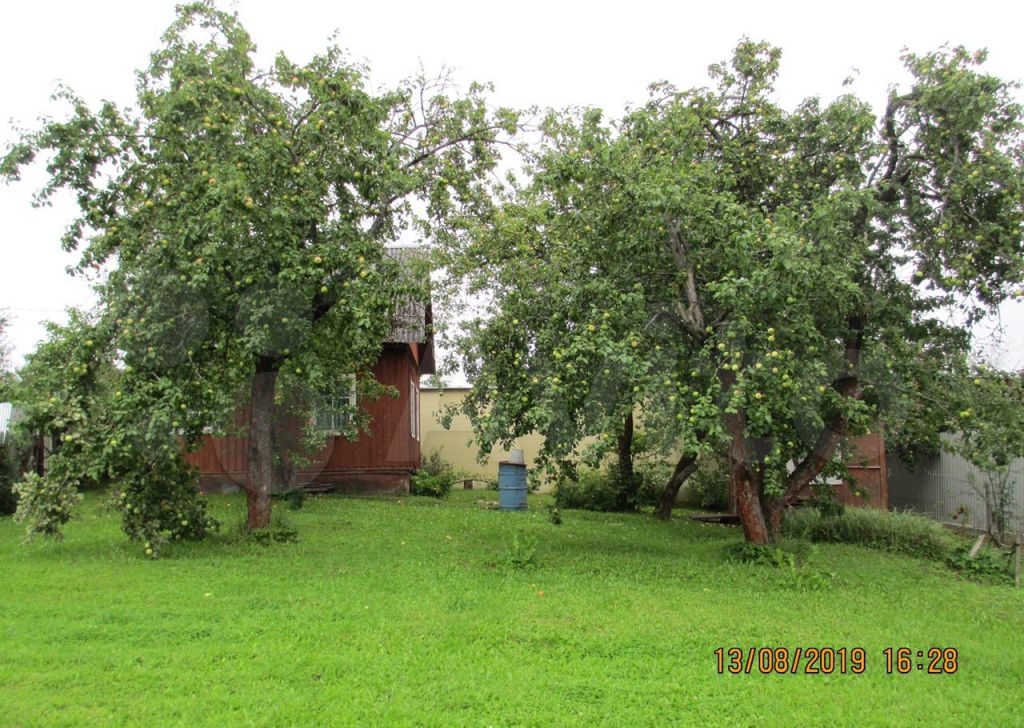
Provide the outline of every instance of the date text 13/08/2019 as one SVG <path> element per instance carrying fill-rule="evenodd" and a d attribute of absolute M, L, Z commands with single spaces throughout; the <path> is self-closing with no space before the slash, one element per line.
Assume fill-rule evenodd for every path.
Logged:
<path fill-rule="evenodd" d="M 863 674 L 869 667 L 867 649 L 860 647 L 794 647 L 771 647 L 725 648 L 721 647 L 714 650 L 718 674 Z M 954 647 L 932 647 L 916 650 L 906 647 L 881 649 L 882 666 L 887 674 L 908 674 L 915 672 L 937 675 L 956 673 L 959 667 L 959 651 Z"/>

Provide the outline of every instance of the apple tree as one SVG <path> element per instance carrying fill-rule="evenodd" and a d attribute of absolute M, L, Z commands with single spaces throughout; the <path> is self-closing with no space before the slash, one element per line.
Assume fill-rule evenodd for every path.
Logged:
<path fill-rule="evenodd" d="M 460 94 L 446 77 L 413 79 L 381 93 L 367 89 L 366 70 L 334 46 L 302 65 L 280 54 L 269 69 L 256 66 L 253 43 L 237 18 L 205 1 L 183 5 L 139 79 L 137 104 L 127 109 L 106 101 L 95 110 L 64 88 L 57 95 L 70 105 L 70 116 L 26 135 L 3 156 L 0 171 L 9 180 L 36 157 L 44 157 L 51 180 L 38 194 L 43 204 L 61 189 L 73 192 L 80 212 L 63 237 L 64 249 L 80 251 L 79 271 L 101 270 L 99 315 L 124 378 L 122 394 L 149 422 L 111 435 L 121 446 L 147 452 L 135 439 L 143 428 L 163 450 L 167 433 L 179 433 L 188 447 L 196 445 L 206 425 L 229 422 L 241 404 L 249 414 L 248 526 L 256 529 L 268 525 L 274 461 L 272 423 L 281 393 L 298 390 L 329 392 L 347 386 L 353 372 L 367 389 L 374 386 L 369 370 L 389 329 L 396 297 L 423 294 L 385 253 L 385 245 L 413 227 L 422 236 L 442 227 L 453 212 L 475 204 L 485 192 L 485 176 L 497 161 L 496 144 L 518 124 L 512 112 L 488 109 L 482 85 Z"/>
<path fill-rule="evenodd" d="M 907 91 L 894 90 L 881 117 L 851 94 L 827 104 L 812 98 L 787 111 L 772 101 L 781 52 L 765 44 L 743 41 L 729 62 L 710 67 L 714 86 L 683 91 L 664 83 L 652 85 L 649 103 L 608 124 L 596 111 L 552 117 L 524 185 L 512 190 L 489 229 L 480 229 L 451 247 L 465 275 L 497 279 L 489 313 L 470 324 L 463 340 L 464 364 L 477 389 L 465 405 L 483 444 L 533 427 L 544 433 L 552 410 L 561 416 L 560 452 L 599 427 L 583 416 L 604 371 L 615 377 L 618 412 L 640 405 L 644 419 L 681 453 L 680 466 L 704 449 L 728 451 L 733 497 L 748 539 L 764 543 L 778 537 L 783 508 L 829 469 L 842 469 L 835 455 L 847 438 L 877 424 L 890 425 L 898 437 L 933 436 L 946 415 L 919 419 L 942 404 L 938 386 L 964 368 L 971 323 L 1016 290 L 1023 274 L 1021 109 L 1012 98 L 1013 85 L 983 73 L 984 54 L 955 49 L 903 58 L 914 81 Z"/>

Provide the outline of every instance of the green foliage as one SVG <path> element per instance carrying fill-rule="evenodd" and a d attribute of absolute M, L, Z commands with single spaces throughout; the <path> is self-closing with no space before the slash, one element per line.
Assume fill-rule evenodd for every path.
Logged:
<path fill-rule="evenodd" d="M 216 524 L 205 516 L 205 504 L 199 496 L 195 474 L 183 461 L 178 433 L 184 428 L 200 432 L 197 416 L 179 399 L 165 400 L 164 381 L 137 380 L 114 366 L 114 345 L 108 326 L 74 310 L 67 326 L 49 325 L 49 336 L 28 359 L 13 388 L 14 402 L 22 413 L 17 428 L 18 437 L 25 440 L 44 434 L 54 443 L 44 476 L 28 478 L 18 492 L 33 494 L 19 505 L 19 520 L 26 522 L 28 532 L 58 535 L 61 527 L 71 518 L 72 493 L 113 483 L 119 491 L 116 501 L 123 513 L 123 531 L 133 540 L 141 543 L 147 555 L 155 557 L 169 540 L 203 538 Z M 54 498 L 52 507 L 46 505 L 46 498 Z"/>
<path fill-rule="evenodd" d="M 971 548 L 970 544 L 965 544 L 952 550 L 946 557 L 946 564 L 951 568 L 961 572 L 974 579 L 1010 584 L 1014 581 L 1013 551 L 987 547 L 980 550 L 974 558 L 969 555 Z"/>
<path fill-rule="evenodd" d="M 179 540 L 201 540 L 210 532 L 219 529 L 219 522 L 206 514 L 206 501 L 198 496 L 198 474 L 176 454 L 153 462 L 147 470 L 134 470 L 126 473 L 119 479 L 115 502 L 123 514 L 122 529 L 131 539 L 142 543 L 147 555 L 156 558 L 168 542 Z"/>
<path fill-rule="evenodd" d="M 787 572 L 786 584 L 791 589 L 804 592 L 819 591 L 829 588 L 839 575 L 835 573 L 807 568 L 807 563 L 814 550 L 812 544 L 802 541 L 787 545 L 761 544 L 745 541 L 726 545 L 725 550 L 728 561 L 735 563 L 745 563 L 782 569 Z"/>
<path fill-rule="evenodd" d="M 800 541 L 790 546 L 759 544 L 747 542 L 729 543 L 725 548 L 727 560 L 738 563 L 750 563 L 768 566 L 794 568 L 803 566 L 813 551 L 810 543 Z"/>
<path fill-rule="evenodd" d="M 537 538 L 529 533 L 518 531 L 513 532 L 508 545 L 501 554 L 497 564 L 513 569 L 529 569 L 537 566 L 536 554 Z"/>
<path fill-rule="evenodd" d="M 236 16 L 207 1 L 183 4 L 147 67 L 138 73 L 136 103 L 123 109 L 107 101 L 94 109 L 67 88 L 57 92 L 69 114 L 25 135 L 0 160 L 0 176 L 12 181 L 36 158 L 47 158 L 49 179 L 36 198 L 44 205 L 61 189 L 73 189 L 80 210 L 61 241 L 65 250 L 78 252 L 77 274 L 98 271 L 98 313 L 87 322 L 75 321 L 65 329 L 67 357 L 47 376 L 40 363 L 32 378 L 33 421 L 64 432 L 72 444 L 61 476 L 78 487 L 129 472 L 144 473 L 155 452 L 198 446 L 205 427 L 231 428 L 240 402 L 261 391 L 279 395 L 251 408 L 254 423 L 268 424 L 278 411 L 309 418 L 318 394 L 346 390 L 355 373 L 360 394 L 381 394 L 370 370 L 390 329 L 396 302 L 426 296 L 429 277 L 421 261 L 403 273 L 385 248 L 413 227 L 422 238 L 445 234 L 452 218 L 476 206 L 487 194 L 488 174 L 497 164 L 496 141 L 516 130 L 516 114 L 487 107 L 487 87 L 476 84 L 459 93 L 447 76 L 412 78 L 389 90 L 369 90 L 364 67 L 335 45 L 300 65 L 279 54 L 269 69 L 256 66 L 254 43 Z M 272 467 L 264 467 L 252 491 L 262 503 L 269 499 Z M 111 385 L 93 396 L 83 386 L 108 377 Z M 254 439 L 256 454 L 274 446 Z M 359 428 L 368 425 L 367 415 L 353 415 Z"/>
<path fill-rule="evenodd" d="M 958 453 L 982 471 L 995 471 L 1007 467 L 1012 460 L 1024 456 L 1024 372 L 1005 372 L 981 366 L 966 376 L 971 380 L 962 387 L 962 409 L 958 412 L 956 429 L 961 437 L 952 446 Z"/>
<path fill-rule="evenodd" d="M 265 529 L 254 530 L 250 531 L 252 542 L 265 546 L 277 543 L 297 543 L 299 539 L 298 531 L 294 528 L 280 523 L 276 523 L 272 521 L 271 525 Z"/>
<path fill-rule="evenodd" d="M 461 474 L 447 461 L 442 456 L 440 450 L 433 450 L 423 460 L 421 469 L 413 474 L 410 481 L 410 494 L 415 495 L 443 498 L 447 496 L 455 482 L 461 478 Z"/>
<path fill-rule="evenodd" d="M 613 469 L 600 470 L 587 468 L 581 468 L 573 478 L 566 476 L 556 482 L 554 493 L 554 502 L 558 508 L 610 512 L 621 510 L 620 503 L 620 495 L 622 484 L 618 482 Z"/>
<path fill-rule="evenodd" d="M 14 514 L 17 508 L 17 497 L 13 489 L 13 485 L 15 481 L 14 477 L 5 468 L 0 470 L 0 516 L 8 516 Z"/>
<path fill-rule="evenodd" d="M 234 540 L 244 543 L 251 543 L 266 547 L 280 543 L 299 543 L 299 530 L 280 512 L 275 512 L 272 516 L 270 525 L 266 528 L 260 529 L 250 529 L 245 519 L 239 520 L 235 528 Z"/>
<path fill-rule="evenodd" d="M 440 473 L 436 475 L 431 475 L 424 471 L 418 471 L 411 476 L 410 483 L 410 495 L 425 496 L 437 498 L 443 498 L 448 495 L 454 482 L 454 476 L 449 473 Z"/>
<path fill-rule="evenodd" d="M 51 477 L 44 478 L 33 472 L 25 474 L 22 480 L 14 485 L 14 493 L 18 502 L 15 520 L 27 523 L 26 541 L 41 535 L 61 540 L 63 536 L 62 527 L 70 520 L 72 508 L 83 499 L 74 484 Z"/>
<path fill-rule="evenodd" d="M 783 530 L 789 537 L 819 542 L 856 544 L 903 554 L 941 561 L 960 542 L 955 536 L 939 524 L 927 518 L 907 512 L 887 511 L 871 508 L 846 509 L 845 514 L 838 516 L 824 516 L 813 508 L 792 509 L 786 513 Z"/>
<path fill-rule="evenodd" d="M 598 109 L 553 113 L 542 123 L 540 148 L 528 160 L 527 174 L 474 229 L 448 246 L 449 269 L 469 291 L 494 302 L 478 316 L 469 316 L 456 338 L 473 391 L 459 406 L 471 419 L 481 451 L 531 432 L 545 433 L 540 463 L 555 470 L 572 459 L 582 438 L 597 437 L 593 463 L 614 449 L 623 415 L 641 408 L 646 431 L 668 451 L 701 455 L 730 450 L 754 502 L 776 512 L 824 471 L 843 440 L 881 422 L 895 443 L 934 442 L 949 420 L 950 394 L 966 364 L 970 323 L 1018 289 L 1024 279 L 1024 137 L 1013 85 L 983 73 L 983 56 L 957 48 L 903 59 L 915 79 L 910 89 L 894 90 L 880 118 L 861 100 L 846 94 L 826 104 L 814 97 L 786 110 L 773 97 L 781 52 L 765 44 L 744 40 L 728 62 L 711 67 L 711 87 L 681 90 L 667 83 L 654 84 L 648 103 L 608 121 Z M 771 540 L 756 521 L 745 524 L 751 538 Z"/>
<path fill-rule="evenodd" d="M 548 520 L 553 525 L 562 525 L 563 521 L 558 505 L 553 502 L 547 504 L 546 508 L 548 513 Z"/>
<path fill-rule="evenodd" d="M 971 486 L 983 500 L 986 507 L 987 529 L 991 535 L 1001 538 L 1009 531 L 1014 513 L 1014 483 L 1010 472 L 1013 460 L 1024 457 L 1024 372 L 1004 372 L 979 365 L 969 376 L 970 382 L 964 386 L 960 409 L 953 430 L 958 434 L 946 443 L 948 448 L 959 454 L 982 472 L 980 478 L 971 477 Z"/>
<path fill-rule="evenodd" d="M 685 482 L 682 493 L 683 502 L 688 506 L 704 510 L 722 511 L 728 508 L 728 471 L 715 461 L 709 464 L 705 461 L 697 471 Z"/>
<path fill-rule="evenodd" d="M 635 464 L 632 478 L 623 478 L 616 465 L 612 464 L 599 469 L 583 467 L 572 473 L 565 473 L 557 480 L 554 492 L 555 504 L 561 508 L 608 512 L 626 512 L 648 508 L 656 504 L 672 469 L 660 461 L 642 460 Z"/>
<path fill-rule="evenodd" d="M 828 518 L 833 517 L 841 517 L 845 512 L 845 505 L 837 498 L 834 486 L 829 484 L 822 479 L 812 485 L 814 495 L 809 504 L 816 509 L 822 517 Z"/>

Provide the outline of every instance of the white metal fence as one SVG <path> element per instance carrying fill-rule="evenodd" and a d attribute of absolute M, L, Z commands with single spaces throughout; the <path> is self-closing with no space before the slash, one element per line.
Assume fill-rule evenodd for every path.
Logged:
<path fill-rule="evenodd" d="M 920 459 L 912 471 L 896 458 L 891 458 L 889 464 L 889 502 L 891 507 L 916 511 L 943 522 L 959 524 L 981 530 L 987 529 L 988 515 L 984 492 L 985 474 L 958 455 L 943 452 L 938 456 Z M 1009 472 L 1010 509 L 1008 531 L 1018 533 L 1024 531 L 1024 458 L 1011 461 Z"/>

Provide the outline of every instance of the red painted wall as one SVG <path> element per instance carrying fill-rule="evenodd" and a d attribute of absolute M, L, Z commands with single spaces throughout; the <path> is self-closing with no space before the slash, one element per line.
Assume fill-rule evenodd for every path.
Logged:
<path fill-rule="evenodd" d="M 398 397 L 383 396 L 374 401 L 359 402 L 371 419 L 368 429 L 355 442 L 333 436 L 299 473 L 299 485 L 325 485 L 342 492 L 408 493 L 410 473 L 420 467 L 420 442 L 412 437 L 411 398 L 419 393 L 419 369 L 407 344 L 387 344 L 372 371 L 379 383 L 395 387 Z M 210 492 L 244 486 L 247 478 L 249 444 L 247 438 L 205 436 L 199 449 L 186 455 L 186 461 L 199 469 L 202 490 Z"/>
<path fill-rule="evenodd" d="M 888 509 L 888 477 L 884 438 L 881 432 L 873 432 L 850 441 L 853 451 L 846 464 L 854 482 L 836 486 L 836 498 L 847 505 L 872 507 L 884 509 Z M 854 487 L 865 492 L 865 497 L 854 495 L 853 491 Z"/>

